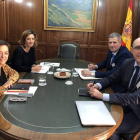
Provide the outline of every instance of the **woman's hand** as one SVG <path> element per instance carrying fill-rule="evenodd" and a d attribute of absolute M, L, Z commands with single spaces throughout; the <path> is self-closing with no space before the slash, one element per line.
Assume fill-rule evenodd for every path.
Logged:
<path fill-rule="evenodd" d="M 40 65 L 33 65 L 31 70 L 35 72 L 39 72 L 41 70 L 42 66 Z"/>
<path fill-rule="evenodd" d="M 14 85 L 11 83 L 13 82 L 8 81 L 2 86 L 6 89 L 9 88 Z"/>

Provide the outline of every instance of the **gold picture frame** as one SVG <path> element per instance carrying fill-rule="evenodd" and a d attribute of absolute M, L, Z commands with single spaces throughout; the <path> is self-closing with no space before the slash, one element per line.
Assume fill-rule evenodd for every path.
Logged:
<path fill-rule="evenodd" d="M 49 30 L 68 31 L 75 31 L 90 32 L 94 32 L 95 30 L 96 19 L 97 5 L 97 0 L 87 0 L 89 1 L 81 0 L 65 0 L 67 1 L 61 0 L 44 0 L 44 30 Z"/>

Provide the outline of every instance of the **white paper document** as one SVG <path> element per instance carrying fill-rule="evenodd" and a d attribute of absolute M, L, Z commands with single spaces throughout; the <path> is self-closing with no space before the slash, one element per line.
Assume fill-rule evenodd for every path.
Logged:
<path fill-rule="evenodd" d="M 81 79 L 86 80 L 101 79 L 102 78 L 90 77 L 86 77 L 81 74 L 82 69 L 83 70 L 87 70 L 91 72 L 95 72 L 95 70 L 91 71 L 88 69 L 75 68 L 75 70 L 79 75 L 81 78 Z"/>
<path fill-rule="evenodd" d="M 40 65 L 50 66 L 59 67 L 60 65 L 60 63 L 56 63 L 46 62 L 41 62 Z"/>
<path fill-rule="evenodd" d="M 56 71 L 61 72 L 71 72 L 71 70 L 64 68 L 60 69 L 62 68 L 57 68 Z"/>
<path fill-rule="evenodd" d="M 51 66 L 49 66 L 43 65 L 40 71 L 38 72 L 30 71 L 33 73 L 40 73 L 44 74 L 44 73 L 48 72 Z"/>
<path fill-rule="evenodd" d="M 82 125 L 87 126 L 107 126 L 116 125 L 116 123 L 112 116 L 106 107 L 103 101 L 75 101 L 78 111 L 81 121 Z"/>
<path fill-rule="evenodd" d="M 34 95 L 38 87 L 39 86 L 30 86 L 28 93 L 32 93 Z M 17 94 L 22 93 L 22 91 L 20 92 L 7 92 L 7 90 L 3 93 L 6 95 L 19 95 Z"/>

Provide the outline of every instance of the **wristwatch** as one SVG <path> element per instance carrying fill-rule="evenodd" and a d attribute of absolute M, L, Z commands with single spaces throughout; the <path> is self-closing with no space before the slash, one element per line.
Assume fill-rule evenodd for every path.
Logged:
<path fill-rule="evenodd" d="M 91 76 L 94 77 L 95 77 L 95 72 L 91 72 Z"/>

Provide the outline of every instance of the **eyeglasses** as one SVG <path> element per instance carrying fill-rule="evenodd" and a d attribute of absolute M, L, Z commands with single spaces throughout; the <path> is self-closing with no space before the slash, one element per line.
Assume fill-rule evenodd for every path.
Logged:
<path fill-rule="evenodd" d="M 13 101 L 27 101 L 27 100 L 26 96 L 25 98 L 21 97 L 23 98 L 17 97 L 12 97 L 8 100 Z"/>

